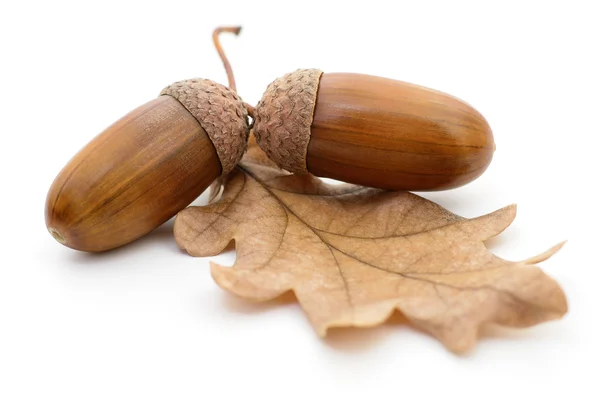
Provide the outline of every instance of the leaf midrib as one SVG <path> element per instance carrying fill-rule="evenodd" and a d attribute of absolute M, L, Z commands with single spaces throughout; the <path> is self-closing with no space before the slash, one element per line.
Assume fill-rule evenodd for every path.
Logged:
<path fill-rule="evenodd" d="M 250 170 L 242 165 L 238 165 L 239 169 L 243 172 L 245 178 L 250 177 L 255 181 L 276 200 L 286 213 L 290 213 L 316 235 L 322 242 L 329 249 L 337 267 L 341 278 L 343 282 L 346 295 L 349 305 L 354 308 L 349 290 L 347 281 L 340 266 L 338 261 L 333 252 L 335 250 L 346 256 L 374 269 L 399 276 L 406 279 L 424 282 L 436 286 L 442 286 L 461 291 L 477 291 L 486 290 L 495 292 L 499 294 L 505 294 L 513 300 L 526 307 L 531 307 L 538 308 L 544 311 L 547 309 L 538 305 L 525 301 L 510 291 L 499 289 L 492 285 L 486 284 L 477 287 L 459 286 L 447 283 L 432 280 L 415 276 L 410 273 L 405 273 L 387 269 L 374 265 L 344 251 L 324 239 L 321 233 L 327 233 L 344 237 L 357 238 L 333 233 L 313 227 L 303 219 L 293 210 L 278 196 L 272 191 L 270 186 L 267 185 Z M 401 236 L 394 235 L 386 237 L 372 238 L 373 240 L 394 237 L 406 237 L 421 234 L 426 232 L 418 232 Z M 428 273 L 432 275 L 446 276 L 449 274 L 439 273 Z M 366 239 L 370 239 L 367 237 L 360 237 Z M 275 250 L 273 257 L 277 251 Z"/>

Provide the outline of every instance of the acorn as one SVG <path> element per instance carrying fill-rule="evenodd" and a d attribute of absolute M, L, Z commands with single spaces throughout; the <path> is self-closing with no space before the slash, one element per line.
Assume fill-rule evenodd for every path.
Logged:
<path fill-rule="evenodd" d="M 249 131 L 248 113 L 245 105 L 235 91 L 209 80 L 193 79 L 176 83 L 164 89 L 159 97 L 137 108 L 109 127 L 75 155 L 54 180 L 47 196 L 45 211 L 47 229 L 57 241 L 73 249 L 95 252 L 108 250 L 128 243 L 148 233 L 168 220 L 198 197 L 216 178 L 231 171 L 245 153 Z"/>
<path fill-rule="evenodd" d="M 324 73 L 316 69 L 302 69 L 279 78 L 270 84 L 256 108 L 253 132 L 259 145 L 278 166 L 293 173 L 307 173 L 361 185 L 393 190 L 429 191 L 455 188 L 474 180 L 486 170 L 492 159 L 495 148 L 492 132 L 485 118 L 470 105 L 450 95 L 420 86 L 390 79 L 359 74 L 339 73 Z"/>

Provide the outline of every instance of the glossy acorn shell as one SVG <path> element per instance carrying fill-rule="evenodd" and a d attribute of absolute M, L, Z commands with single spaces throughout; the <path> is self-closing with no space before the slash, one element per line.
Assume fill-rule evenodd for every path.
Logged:
<path fill-rule="evenodd" d="M 77 250 L 97 252 L 122 246 L 146 234 L 169 219 L 199 196 L 221 173 L 221 164 L 211 140 L 199 123 L 178 100 L 170 96 L 161 96 L 134 110 L 108 128 L 94 139 L 69 162 L 54 180 L 47 196 L 45 213 L 48 230 L 60 243 Z"/>
<path fill-rule="evenodd" d="M 358 184 L 397 190 L 440 190 L 454 188 L 465 184 L 477 178 L 486 170 L 492 159 L 495 147 L 492 132 L 485 118 L 468 104 L 447 94 L 415 85 L 379 77 L 350 74 L 322 74 L 311 129 L 311 137 L 307 152 L 307 169 L 317 175 L 346 181 Z"/>
<path fill-rule="evenodd" d="M 267 90 L 256 110 L 258 117 L 254 127 L 258 143 L 277 164 L 295 173 L 302 167 L 290 167 L 286 162 L 302 149 L 306 170 L 315 175 L 367 186 L 393 190 L 427 191 L 450 189 L 466 184 L 481 175 L 491 162 L 495 147 L 492 132 L 485 118 L 468 104 L 450 95 L 420 86 L 390 79 L 366 75 L 342 73 L 324 73 L 316 75 L 310 70 L 302 70 L 287 75 L 275 81 Z M 304 132 L 295 128 L 306 125 L 306 118 L 298 117 L 298 110 L 312 106 L 307 132 L 309 138 L 302 148 Z M 312 93 L 310 79 L 316 79 L 316 92 Z"/>

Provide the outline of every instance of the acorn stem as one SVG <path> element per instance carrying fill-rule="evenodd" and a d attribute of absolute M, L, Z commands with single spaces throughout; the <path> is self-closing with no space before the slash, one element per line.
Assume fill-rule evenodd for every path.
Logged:
<path fill-rule="evenodd" d="M 241 26 L 235 26 L 233 27 L 217 27 L 213 32 L 213 39 L 214 45 L 223 63 L 227 75 L 229 87 L 234 91 L 237 92 L 235 80 L 231 66 L 223 49 L 220 42 L 219 37 L 222 32 L 232 33 L 238 36 L 242 28 Z M 244 103 L 250 117 L 254 119 L 255 108 L 251 105 L 245 102 Z"/>
<path fill-rule="evenodd" d="M 232 27 L 217 27 L 213 32 L 213 39 L 214 45 L 223 63 L 227 75 L 229 87 L 234 91 L 237 92 L 235 81 L 232 69 L 230 64 L 223 50 L 219 39 L 219 35 L 223 32 L 239 35 L 241 30 L 241 26 L 236 26 Z"/>
<path fill-rule="evenodd" d="M 248 112 L 249 116 L 253 119 L 254 119 L 255 108 L 251 105 L 245 102 L 244 103 L 244 104 Z"/>

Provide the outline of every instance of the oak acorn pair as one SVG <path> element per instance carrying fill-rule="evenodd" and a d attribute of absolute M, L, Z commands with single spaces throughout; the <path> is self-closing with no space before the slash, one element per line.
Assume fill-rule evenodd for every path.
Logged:
<path fill-rule="evenodd" d="M 419 86 L 379 77 L 351 74 L 325 74 L 313 68 L 291 73 L 271 83 L 254 111 L 254 133 L 259 145 L 276 164 L 290 172 L 307 173 L 373 187 L 400 190 L 440 190 L 464 185 L 482 174 L 490 163 L 494 149 L 492 133 L 485 119 L 469 105 L 451 96 Z M 165 88 L 159 97 L 132 111 L 95 138 L 68 163 L 52 184 L 46 200 L 46 223 L 49 231 L 60 243 L 78 250 L 97 252 L 122 246 L 154 230 L 192 202 L 217 178 L 231 171 L 245 152 L 250 129 L 248 107 L 235 92 L 235 84 L 228 64 L 215 38 L 215 43 L 228 71 L 231 89 L 209 80 L 197 79 L 182 81 Z"/>

